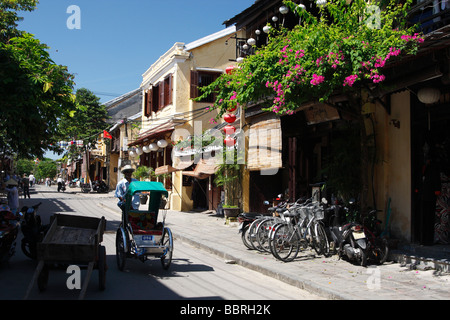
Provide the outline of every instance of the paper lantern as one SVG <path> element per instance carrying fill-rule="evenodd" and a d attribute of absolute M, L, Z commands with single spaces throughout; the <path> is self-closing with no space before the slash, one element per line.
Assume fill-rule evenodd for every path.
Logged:
<path fill-rule="evenodd" d="M 151 151 L 149 146 L 145 145 L 142 149 L 144 153 L 149 153 Z"/>
<path fill-rule="evenodd" d="M 232 123 L 236 121 L 236 116 L 233 114 L 227 114 L 224 116 L 224 120 L 228 123 Z"/>
<path fill-rule="evenodd" d="M 143 152 L 142 148 L 138 147 L 137 147 L 135 151 L 137 155 L 142 155 L 143 153 Z"/>
<path fill-rule="evenodd" d="M 234 138 L 230 137 L 226 137 L 224 140 L 224 142 L 227 147 L 231 147 L 235 145 L 236 141 Z"/>
<path fill-rule="evenodd" d="M 155 143 L 150 143 L 149 148 L 151 151 L 157 151 L 159 148 L 157 144 Z"/>
<path fill-rule="evenodd" d="M 162 139 L 158 141 L 157 144 L 160 148 L 164 148 L 167 147 L 168 144 L 166 140 Z"/>
<path fill-rule="evenodd" d="M 226 135 L 230 135 L 235 133 L 236 129 L 235 127 L 230 125 L 226 125 L 224 128 L 224 131 Z"/>
<path fill-rule="evenodd" d="M 130 158 L 135 158 L 137 155 L 135 151 L 131 150 L 130 149 L 129 153 L 128 153 Z"/>
<path fill-rule="evenodd" d="M 425 104 L 433 104 L 439 101 L 440 97 L 440 90 L 436 88 L 426 87 L 420 89 L 417 94 L 419 101 Z"/>

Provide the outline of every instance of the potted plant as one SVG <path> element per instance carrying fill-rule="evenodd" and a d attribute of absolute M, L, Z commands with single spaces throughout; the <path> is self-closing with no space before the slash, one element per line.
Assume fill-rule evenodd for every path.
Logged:
<path fill-rule="evenodd" d="M 232 164 L 224 163 L 220 165 L 218 170 L 215 175 L 215 179 L 214 181 L 217 186 L 223 186 L 225 194 L 223 209 L 225 217 L 238 217 L 240 210 L 239 205 L 239 201 L 241 189 L 240 183 L 241 179 L 241 165 L 234 163 Z M 224 152 L 234 152 L 231 150 L 227 150 Z M 237 153 L 234 149 L 235 158 Z"/>

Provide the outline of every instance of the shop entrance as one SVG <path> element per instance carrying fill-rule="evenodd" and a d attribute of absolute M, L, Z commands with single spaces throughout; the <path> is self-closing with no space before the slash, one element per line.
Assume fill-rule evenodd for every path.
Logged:
<path fill-rule="evenodd" d="M 435 244 L 450 244 L 450 226 L 449 222 L 450 212 L 450 107 L 450 100 L 431 106 L 427 106 L 419 102 L 417 98 L 412 95 L 411 104 L 411 122 L 412 200 L 412 209 L 411 226 L 412 242 L 428 245 Z"/>

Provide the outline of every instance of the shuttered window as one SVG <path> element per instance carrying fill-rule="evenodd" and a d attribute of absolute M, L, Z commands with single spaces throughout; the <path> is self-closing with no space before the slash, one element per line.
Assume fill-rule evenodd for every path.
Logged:
<path fill-rule="evenodd" d="M 191 87 L 190 96 L 192 99 L 200 96 L 201 92 L 199 88 L 210 85 L 212 83 L 222 74 L 218 72 L 201 71 L 197 71 L 191 70 Z M 199 102 L 206 102 L 211 103 L 215 101 L 215 94 L 211 94 L 204 98 Z"/>
<path fill-rule="evenodd" d="M 145 102 L 146 107 L 145 110 L 145 116 L 149 117 L 151 114 L 151 112 L 156 112 L 160 110 L 166 106 L 173 103 L 173 74 L 168 75 L 163 81 L 157 83 L 157 84 L 153 85 L 146 95 Z"/>

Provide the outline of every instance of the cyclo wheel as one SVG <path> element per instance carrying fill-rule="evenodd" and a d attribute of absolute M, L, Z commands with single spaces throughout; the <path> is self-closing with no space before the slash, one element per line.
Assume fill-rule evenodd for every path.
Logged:
<path fill-rule="evenodd" d="M 272 246 L 274 257 L 282 261 L 287 262 L 291 261 L 297 257 L 299 250 L 299 241 L 297 233 L 293 234 L 288 225 L 283 223 L 278 225 L 275 230 L 273 234 L 272 241 Z"/>
<path fill-rule="evenodd" d="M 127 254 L 125 251 L 125 247 L 126 249 L 127 247 L 126 243 L 129 242 L 123 238 L 122 232 L 120 227 L 117 231 L 116 236 L 116 258 L 118 269 L 121 271 L 123 271 L 125 267 L 126 262 Z"/>
<path fill-rule="evenodd" d="M 164 254 L 161 257 L 161 262 L 163 269 L 167 270 L 170 267 L 172 259 L 173 249 L 173 239 L 171 231 L 169 228 L 165 227 L 161 241 L 161 244 L 166 247 Z"/>

